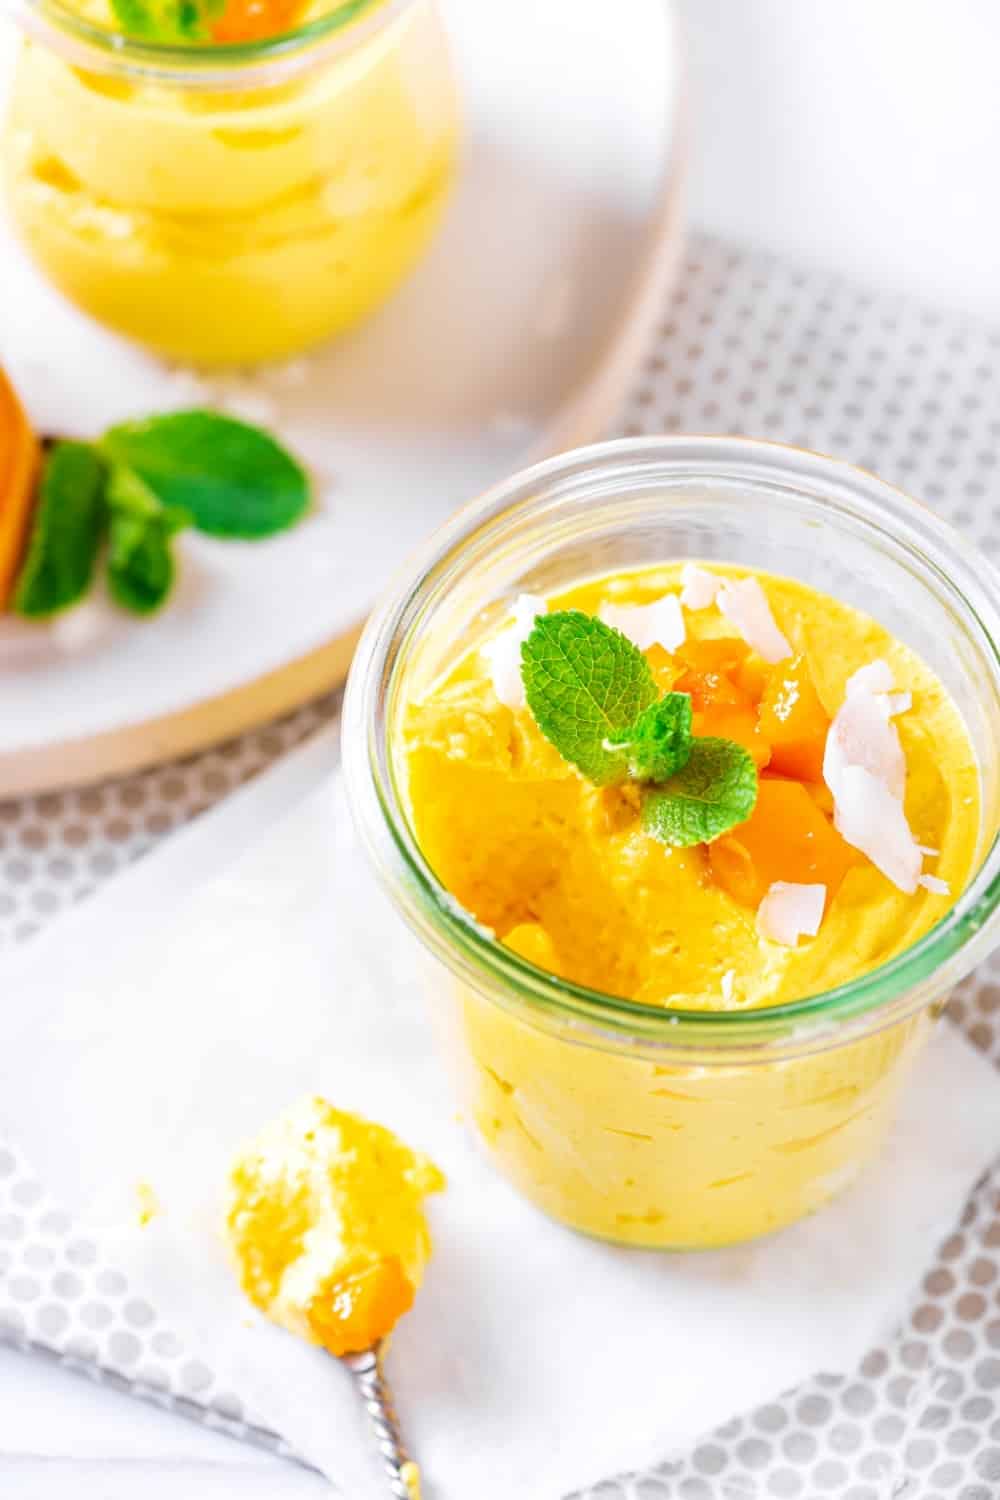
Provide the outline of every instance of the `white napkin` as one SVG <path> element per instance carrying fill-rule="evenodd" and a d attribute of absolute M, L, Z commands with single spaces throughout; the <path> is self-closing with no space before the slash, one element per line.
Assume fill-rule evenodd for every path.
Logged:
<path fill-rule="evenodd" d="M 847 1369 L 888 1330 L 978 1173 L 1000 1145 L 1000 1095 L 992 1069 L 948 1026 L 941 1027 L 908 1090 L 902 1116 L 880 1164 L 820 1216 L 755 1246 L 684 1256 L 620 1250 L 589 1241 L 549 1222 L 499 1179 L 460 1127 L 426 1022 L 411 940 L 367 875 L 342 803 L 332 738 L 323 737 L 127 873 L 0 970 L 0 1126 L 21 1144 L 48 1188 L 113 1241 L 113 1255 L 185 1344 L 351 1500 L 382 1500 L 384 1492 L 349 1380 L 337 1364 L 259 1319 L 234 1288 L 215 1229 L 221 1189 L 232 1149 L 297 1097 L 312 1090 L 386 1123 L 439 1161 L 451 1184 L 430 1206 L 436 1249 L 425 1287 L 394 1338 L 388 1366 L 409 1440 L 424 1470 L 428 1500 L 552 1500 L 616 1471 L 649 1465 L 734 1413 L 821 1369 Z M 150 1180 L 166 1210 L 146 1231 L 126 1227 L 137 1181 Z M 249 835 L 270 821 L 268 832 L 247 850 Z"/>

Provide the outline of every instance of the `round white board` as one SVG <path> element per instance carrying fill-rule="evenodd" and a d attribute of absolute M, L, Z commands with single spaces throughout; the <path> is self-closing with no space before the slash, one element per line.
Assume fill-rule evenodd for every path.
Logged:
<path fill-rule="evenodd" d="M 82 318 L 39 280 L 0 221 L 0 354 L 41 431 L 86 436 L 127 415 L 210 403 L 273 427 L 313 469 L 318 505 L 297 529 L 264 543 L 222 543 L 187 533 L 179 541 L 180 583 L 166 610 L 151 622 L 136 622 L 109 609 L 102 634 L 70 650 L 44 630 L 27 641 L 0 622 L 0 795 L 91 779 L 188 751 L 292 706 L 343 678 L 358 622 L 410 547 L 457 505 L 524 463 L 593 435 L 612 416 L 660 301 L 676 252 L 679 82 L 672 20 L 662 0 L 629 0 L 628 22 L 602 0 L 443 0 L 465 96 L 466 143 L 459 181 L 443 230 L 423 264 L 386 308 L 356 334 L 287 367 L 207 379 L 161 365 Z M 9 74 L 15 39 L 0 33 L 0 66 Z"/>

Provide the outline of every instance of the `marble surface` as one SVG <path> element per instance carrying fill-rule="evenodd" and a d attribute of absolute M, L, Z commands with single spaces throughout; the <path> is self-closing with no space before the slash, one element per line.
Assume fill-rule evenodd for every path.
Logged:
<path fill-rule="evenodd" d="M 909 292 L 1000 321 L 1000 282 L 995 275 L 1000 239 L 1000 210 L 987 189 L 1000 148 L 1000 97 L 995 90 L 995 59 L 1000 49 L 1000 12 L 979 0 L 879 0 L 844 0 L 833 8 L 813 0 L 791 7 L 783 0 L 682 0 L 678 8 L 688 30 L 692 108 L 691 214 L 694 221 L 709 229 L 855 276 L 874 285 Z M 0 1347 L 0 1494 L 21 1500 L 142 1500 L 307 1499 L 326 1491 L 322 1481 L 305 1471 Z"/>

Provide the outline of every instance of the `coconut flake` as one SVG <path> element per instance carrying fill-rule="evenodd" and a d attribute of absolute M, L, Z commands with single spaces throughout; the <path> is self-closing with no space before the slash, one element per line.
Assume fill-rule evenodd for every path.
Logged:
<path fill-rule="evenodd" d="M 861 765 L 884 782 L 894 797 L 902 798 L 905 785 L 906 763 L 898 731 L 891 721 L 889 699 L 885 693 L 866 690 L 852 679 L 847 686 L 847 695 L 831 724 L 826 743 L 823 770 L 824 778 L 836 801 L 844 768 Z"/>
<path fill-rule="evenodd" d="M 536 617 L 547 612 L 547 601 L 539 596 L 523 593 L 518 596 L 514 604 L 512 623 L 479 649 L 488 664 L 492 685 L 498 701 L 513 710 L 523 707 L 526 701 L 521 673 L 521 646 L 531 633 Z"/>
<path fill-rule="evenodd" d="M 923 855 L 933 858 L 939 857 L 941 850 L 928 846 L 918 844 L 918 848 Z"/>
<path fill-rule="evenodd" d="M 767 939 L 794 948 L 800 936 L 816 937 L 823 917 L 827 891 L 825 884 L 807 884 L 779 881 L 771 884 L 758 909 L 756 922 L 758 934 Z"/>
<path fill-rule="evenodd" d="M 731 969 L 723 974 L 721 980 L 721 990 L 723 999 L 727 1004 L 732 1001 L 735 976 L 735 970 Z"/>
<path fill-rule="evenodd" d="M 877 659 L 855 671 L 845 684 L 845 695 L 850 697 L 860 694 L 883 694 L 891 692 L 894 686 L 894 678 L 891 666 L 883 659 Z"/>
<path fill-rule="evenodd" d="M 842 767 L 834 791 L 834 824 L 846 842 L 863 852 L 880 871 L 902 891 L 911 894 L 916 891 L 921 872 L 922 855 L 907 822 L 901 798 L 894 793 L 884 780 L 862 764 Z"/>
<path fill-rule="evenodd" d="M 646 605 L 618 605 L 606 603 L 601 606 L 599 617 L 604 623 L 620 631 L 642 652 L 657 644 L 672 653 L 686 640 L 686 629 L 679 596 L 669 593 Z"/>
<path fill-rule="evenodd" d="M 949 884 L 939 877 L 929 874 L 922 874 L 918 880 L 918 885 L 930 892 L 941 895 L 947 895 L 951 893 Z"/>
<path fill-rule="evenodd" d="M 691 610 L 705 609 L 714 603 L 724 581 L 721 577 L 708 571 L 693 563 L 685 563 L 681 571 L 681 578 L 683 586 L 680 598 L 682 605 Z"/>
<path fill-rule="evenodd" d="M 766 596 L 758 580 L 751 577 L 735 582 L 726 582 L 718 592 L 717 601 L 720 610 L 735 626 L 746 643 L 769 663 L 774 664 L 792 656 L 792 647 L 776 623 Z"/>
<path fill-rule="evenodd" d="M 903 805 L 907 767 L 897 727 L 892 722 L 893 713 L 905 711 L 913 702 L 909 693 L 893 693 L 893 671 L 887 662 L 879 658 L 854 672 L 845 685 L 845 698 L 830 727 L 825 746 L 823 776 L 834 798 L 834 825 L 847 842 L 865 854 L 879 870 L 900 889 L 911 894 L 917 890 L 924 850 L 917 844 L 907 822 Z"/>

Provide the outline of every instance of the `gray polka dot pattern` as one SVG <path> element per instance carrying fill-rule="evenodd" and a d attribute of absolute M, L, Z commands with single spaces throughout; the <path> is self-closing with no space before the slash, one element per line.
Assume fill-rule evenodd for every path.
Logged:
<path fill-rule="evenodd" d="M 207 1422 L 234 1435 L 288 1453 L 287 1446 L 257 1423 L 233 1393 L 218 1389 L 214 1374 L 203 1364 L 190 1358 L 174 1332 L 160 1324 L 155 1307 L 131 1289 L 125 1275 L 102 1261 L 96 1244 L 75 1232 L 68 1216 L 55 1208 L 15 1147 L 0 1147 L 0 1231 L 7 1229 L 0 1258 L 0 1340 L 67 1365 L 95 1379 Z"/>
<path fill-rule="evenodd" d="M 686 1454 L 645 1475 L 630 1475 L 580 1493 L 571 1500 L 677 1500 L 752 1497 L 756 1500 L 820 1500 L 825 1494 L 840 1500 L 992 1500 L 1000 1491 L 1000 1312 L 994 1285 L 1000 1271 L 1000 1162 L 973 1190 L 958 1231 L 943 1244 L 938 1261 L 916 1290 L 900 1331 L 891 1345 L 871 1352 L 854 1375 L 819 1374 L 807 1385 L 731 1421 Z M 975 1288 L 987 1283 L 992 1287 L 991 1311 Z"/>
<path fill-rule="evenodd" d="M 946 515 L 989 554 L 1000 555 L 1000 333 L 698 236 L 616 430 L 630 434 L 678 431 L 746 433 L 834 453 L 874 470 Z M 728 1422 L 693 1448 L 648 1472 L 605 1479 L 571 1500 L 990 1500 L 1000 1494 L 1000 1161 L 972 1192 L 962 1220 L 925 1274 L 896 1337 L 850 1373 L 819 1373 L 806 1385 Z M 159 1318 L 156 1309 L 47 1198 L 12 1144 L 0 1141 L 0 1338 L 232 1434 L 288 1452 Z M 0 804 L 0 946 L 20 940 L 293 746 L 337 711 L 332 697 L 203 756 L 94 788 Z M 1000 955 L 959 988 L 950 1013 L 970 1039 L 1000 1067 Z"/>

